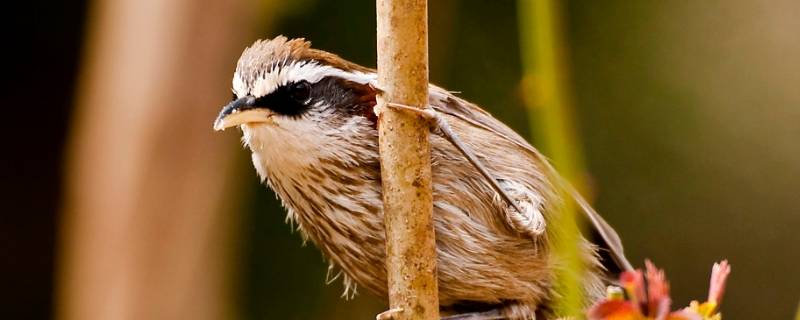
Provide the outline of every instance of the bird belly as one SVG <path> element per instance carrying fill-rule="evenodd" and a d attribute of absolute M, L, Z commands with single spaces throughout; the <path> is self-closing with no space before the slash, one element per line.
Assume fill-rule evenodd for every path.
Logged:
<path fill-rule="evenodd" d="M 472 218 L 460 208 L 442 200 L 434 202 L 434 223 L 436 239 L 440 304 L 444 306 L 466 302 L 477 302 L 491 304 L 509 301 L 538 301 L 547 294 L 551 276 L 545 250 L 531 238 L 513 234 L 505 227 L 488 225 L 479 219 Z M 338 196 L 322 200 L 319 204 L 311 205 L 319 210 L 302 210 L 299 205 L 293 210 L 301 231 L 306 234 L 332 263 L 343 271 L 346 286 L 352 281 L 383 298 L 387 297 L 387 278 L 385 266 L 385 239 L 383 217 L 378 186 L 365 188 L 375 199 L 369 202 L 377 205 L 370 210 L 355 206 L 348 208 Z"/>

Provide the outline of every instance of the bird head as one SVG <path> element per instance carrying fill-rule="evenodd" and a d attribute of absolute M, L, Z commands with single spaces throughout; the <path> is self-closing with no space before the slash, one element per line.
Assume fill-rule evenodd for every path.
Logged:
<path fill-rule="evenodd" d="M 375 104 L 375 71 L 347 61 L 331 53 L 311 48 L 309 42 L 302 39 L 289 40 L 285 37 L 279 36 L 271 40 L 259 40 L 245 50 L 238 62 L 232 81 L 233 100 L 222 109 L 214 124 L 216 131 L 235 126 L 257 127 L 265 125 L 284 126 L 299 123 L 320 127 L 333 120 L 341 121 L 354 117 L 362 117 L 368 120 L 373 118 L 372 108 Z"/>
<path fill-rule="evenodd" d="M 311 48 L 310 43 L 302 39 L 290 39 L 280 36 L 270 40 L 259 40 L 245 50 L 239 60 L 232 81 L 233 100 L 223 108 L 214 123 L 214 129 L 219 130 L 237 126 L 242 129 L 244 142 L 253 152 L 253 161 L 262 178 L 267 179 L 267 166 L 280 171 L 281 176 L 291 174 L 279 166 L 288 162 L 301 163 L 326 158 L 345 163 L 360 162 L 356 157 L 371 157 L 362 151 L 376 149 L 376 117 L 373 111 L 377 91 L 375 87 L 376 75 L 374 70 L 349 62 L 331 53 Z"/>

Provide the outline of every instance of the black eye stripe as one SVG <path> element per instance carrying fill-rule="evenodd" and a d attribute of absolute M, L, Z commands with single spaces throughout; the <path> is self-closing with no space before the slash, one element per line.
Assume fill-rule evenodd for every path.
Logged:
<path fill-rule="evenodd" d="M 311 86 L 308 82 L 303 80 L 281 86 L 268 95 L 257 98 L 255 102 L 255 106 L 269 109 L 278 114 L 288 116 L 300 116 L 310 108 L 305 103 L 310 98 Z"/>

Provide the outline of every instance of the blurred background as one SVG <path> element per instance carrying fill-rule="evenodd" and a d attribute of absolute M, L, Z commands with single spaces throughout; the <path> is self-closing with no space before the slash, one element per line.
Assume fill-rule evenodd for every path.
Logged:
<path fill-rule="evenodd" d="M 10 55 L 3 84 L 7 99 L 4 123 L 2 241 L 2 319 L 370 319 L 385 305 L 365 291 L 349 302 L 339 298 L 343 289 L 339 280 L 325 285 L 327 266 L 314 245 L 303 246 L 299 235 L 284 222 L 285 213 L 270 190 L 260 184 L 236 132 L 212 133 L 211 122 L 230 96 L 230 78 L 240 51 L 254 40 L 280 34 L 310 39 L 315 46 L 369 67 L 376 63 L 374 1 L 180 0 L 27 1 L 8 13 L 14 25 L 5 51 Z M 646 257 L 667 270 L 676 307 L 705 296 L 711 263 L 727 257 L 734 268 L 722 308 L 726 319 L 790 319 L 796 311 L 800 294 L 800 211 L 800 36 L 800 1 L 709 0 L 702 1 L 561 1 L 558 56 L 564 95 L 568 97 L 576 143 L 585 167 L 586 188 L 597 208 L 622 235 L 630 260 L 640 265 Z M 539 145 L 534 109 L 526 109 L 521 45 L 528 34 L 524 5 L 513 1 L 429 1 L 431 80 L 479 104 Z"/>

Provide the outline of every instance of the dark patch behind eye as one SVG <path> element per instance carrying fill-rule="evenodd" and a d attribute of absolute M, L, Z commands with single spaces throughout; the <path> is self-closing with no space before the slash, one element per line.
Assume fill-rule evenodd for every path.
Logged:
<path fill-rule="evenodd" d="M 334 112 L 343 116 L 327 120 L 334 121 L 343 121 L 354 116 L 361 116 L 372 122 L 374 127 L 377 122 L 377 118 L 374 113 L 376 89 L 367 84 L 363 84 L 332 76 L 328 76 L 311 85 L 307 81 L 291 83 L 280 87 L 270 94 L 256 99 L 255 106 L 269 109 L 278 114 L 291 117 L 299 117 L 309 110 L 314 102 L 324 98 L 324 108 L 332 108 Z"/>
<path fill-rule="evenodd" d="M 260 97 L 256 99 L 254 106 L 257 107 L 267 108 L 280 115 L 292 117 L 300 116 L 310 108 L 305 102 L 308 100 L 308 94 L 300 92 L 299 94 L 296 90 L 310 90 L 307 82 L 303 81 L 304 85 L 300 83 L 292 83 L 278 87 L 275 91 L 265 96 Z"/>
<path fill-rule="evenodd" d="M 314 96 L 329 99 L 328 103 L 335 108 L 335 112 L 346 115 L 343 118 L 355 116 L 361 116 L 366 118 L 374 124 L 378 121 L 373 111 L 376 101 L 375 102 L 376 89 L 367 84 L 363 84 L 332 76 L 328 76 L 316 83 L 313 88 Z"/>

